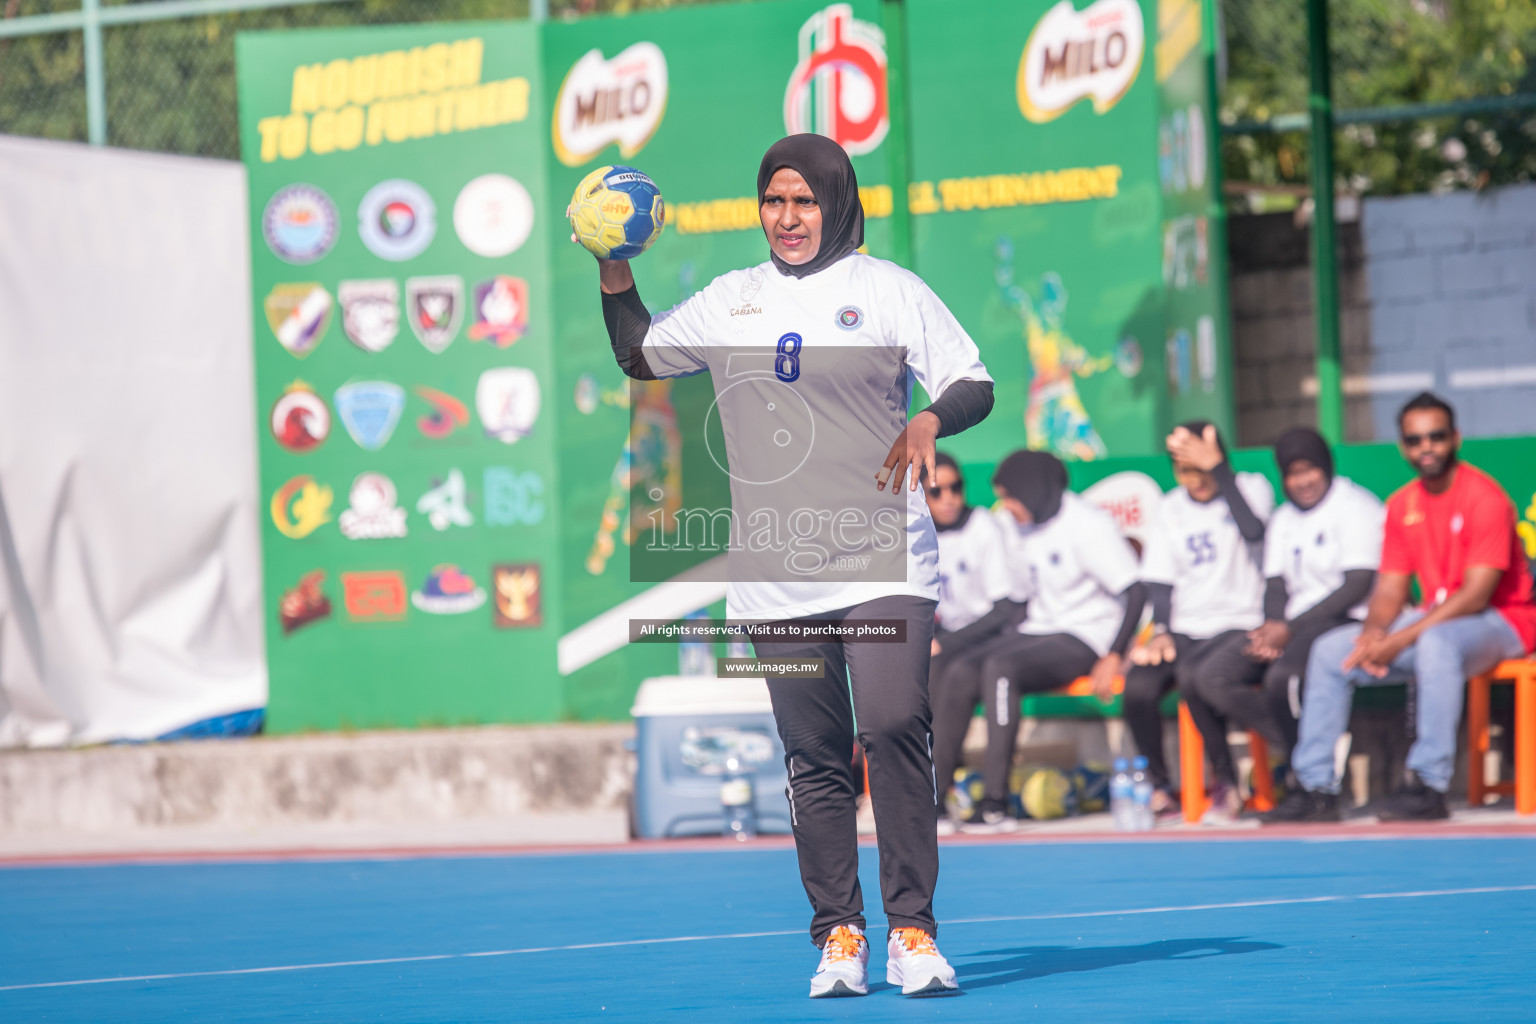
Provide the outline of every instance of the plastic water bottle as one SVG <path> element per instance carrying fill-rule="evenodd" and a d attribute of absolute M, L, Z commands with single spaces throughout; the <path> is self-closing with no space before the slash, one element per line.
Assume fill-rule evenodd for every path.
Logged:
<path fill-rule="evenodd" d="M 753 784 L 749 775 L 741 774 L 742 763 L 733 756 L 726 761 L 720 789 L 723 821 L 723 835 L 744 842 L 757 836 L 757 828 Z"/>
<path fill-rule="evenodd" d="M 1110 804 L 1114 826 L 1117 831 L 1134 831 L 1137 827 L 1134 817 L 1133 794 L 1133 785 L 1129 770 L 1129 761 L 1125 758 L 1115 758 L 1113 765 L 1114 771 L 1110 785 Z"/>
<path fill-rule="evenodd" d="M 714 650 L 714 643 L 685 640 L 679 644 L 679 674 L 685 676 L 707 676 L 715 674 L 715 666 L 713 662 Z M 708 610 L 701 609 L 691 613 L 685 617 L 685 624 L 691 625 L 700 620 L 708 620 Z"/>
<path fill-rule="evenodd" d="M 1131 779 L 1132 786 L 1134 831 L 1152 831 L 1155 826 L 1155 819 L 1150 805 L 1153 789 L 1147 770 L 1148 765 L 1147 758 L 1141 755 L 1133 759 Z"/>

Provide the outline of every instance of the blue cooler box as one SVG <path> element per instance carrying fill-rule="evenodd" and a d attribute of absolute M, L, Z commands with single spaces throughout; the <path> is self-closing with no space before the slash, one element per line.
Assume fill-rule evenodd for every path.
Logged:
<path fill-rule="evenodd" d="M 719 763 L 710 764 L 706 753 L 728 749 L 742 752 L 757 768 L 751 774 L 760 833 L 790 833 L 791 827 L 784 753 L 775 725 L 766 682 L 762 679 L 728 679 L 703 676 L 649 678 L 642 683 L 631 711 L 636 724 L 635 833 L 644 839 L 721 834 L 723 821 L 720 797 L 721 777 Z"/>

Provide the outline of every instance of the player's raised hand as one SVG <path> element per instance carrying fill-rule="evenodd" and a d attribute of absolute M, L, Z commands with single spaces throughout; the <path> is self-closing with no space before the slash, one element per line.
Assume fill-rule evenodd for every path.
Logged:
<path fill-rule="evenodd" d="M 1217 428 L 1213 425 L 1208 425 L 1200 436 L 1181 426 L 1175 429 L 1165 441 L 1167 449 L 1175 461 L 1202 471 L 1209 472 L 1226 460 L 1217 439 Z"/>
<path fill-rule="evenodd" d="M 938 417 L 926 409 L 913 416 L 892 446 L 880 471 L 875 475 L 877 490 L 884 490 L 888 481 L 893 494 L 900 488 L 909 468 L 911 472 L 910 490 L 917 491 L 922 475 L 932 480 L 936 472 L 936 439 L 941 425 Z"/>

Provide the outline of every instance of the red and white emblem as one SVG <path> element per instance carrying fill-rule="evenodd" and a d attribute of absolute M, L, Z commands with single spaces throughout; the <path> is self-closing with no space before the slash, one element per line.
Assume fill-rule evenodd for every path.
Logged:
<path fill-rule="evenodd" d="M 785 96 L 784 115 L 786 134 L 816 133 L 831 137 L 851 155 L 869 154 L 882 142 L 889 128 L 887 69 L 884 34 L 876 25 L 854 18 L 851 5 L 837 2 L 810 16 L 799 32 L 799 61 L 790 77 Z"/>

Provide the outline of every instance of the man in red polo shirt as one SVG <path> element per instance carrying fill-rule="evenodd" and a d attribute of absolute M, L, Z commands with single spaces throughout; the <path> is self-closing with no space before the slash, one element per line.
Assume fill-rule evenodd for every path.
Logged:
<path fill-rule="evenodd" d="M 1530 572 L 1515 528 L 1516 512 L 1509 495 L 1485 473 L 1456 459 L 1460 440 L 1451 406 L 1428 392 L 1409 400 L 1399 415 L 1402 450 L 1419 476 L 1388 499 L 1381 564 L 1364 624 L 1337 628 L 1318 639 L 1309 656 L 1294 771 L 1301 786 L 1264 819 L 1269 822 L 1338 821 L 1334 746 L 1348 724 L 1354 686 L 1417 680 L 1416 736 L 1407 758 L 1406 785 L 1377 812 L 1381 820 L 1429 820 L 1449 817 L 1445 796 L 1452 777 L 1466 679 L 1536 648 L 1536 615 Z M 1416 578 L 1423 606 L 1410 608 L 1410 580 Z"/>

